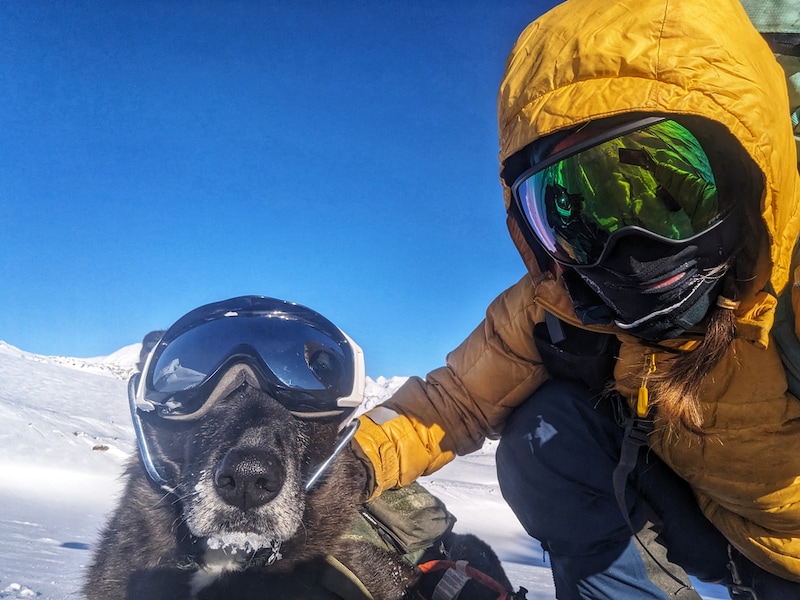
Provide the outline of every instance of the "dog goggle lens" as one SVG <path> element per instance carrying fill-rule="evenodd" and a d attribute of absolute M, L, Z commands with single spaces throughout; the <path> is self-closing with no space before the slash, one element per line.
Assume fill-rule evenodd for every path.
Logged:
<path fill-rule="evenodd" d="M 216 375 L 238 360 L 252 365 L 263 380 L 263 386 L 291 410 L 304 413 L 335 411 L 359 405 L 362 389 L 357 383 L 363 376 L 363 359 L 357 346 L 329 321 L 314 311 L 298 305 L 263 297 L 243 297 L 221 302 L 196 309 L 178 321 L 168 330 L 151 355 L 145 373 L 142 408 L 157 408 L 165 416 L 188 414 L 198 409 L 208 388 L 214 385 Z"/>
<path fill-rule="evenodd" d="M 623 235 L 625 228 L 638 228 L 670 240 L 686 240 L 707 230 L 722 218 L 715 180 L 708 159 L 699 142 L 686 128 L 673 121 L 656 118 L 649 118 L 592 138 L 551 156 L 522 174 L 513 186 L 514 198 L 532 231 L 548 253 L 557 261 L 567 265 L 592 266 L 600 261 L 611 237 Z"/>

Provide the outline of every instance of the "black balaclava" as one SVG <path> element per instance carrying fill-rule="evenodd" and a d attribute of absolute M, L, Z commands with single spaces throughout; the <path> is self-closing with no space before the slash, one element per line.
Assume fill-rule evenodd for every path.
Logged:
<path fill-rule="evenodd" d="M 666 240 L 640 230 L 634 230 L 617 240 L 613 247 L 607 249 L 600 263 L 591 267 L 572 267 L 581 279 L 612 312 L 611 320 L 625 331 L 644 340 L 657 342 L 678 336 L 701 321 L 715 302 L 734 253 L 739 221 L 735 212 L 729 214 L 713 228 L 683 243 Z M 574 290 L 576 278 L 565 278 L 571 295 Z"/>

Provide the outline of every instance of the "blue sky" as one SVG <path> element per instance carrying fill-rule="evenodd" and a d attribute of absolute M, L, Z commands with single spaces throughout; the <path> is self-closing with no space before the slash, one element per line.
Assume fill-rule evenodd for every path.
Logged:
<path fill-rule="evenodd" d="M 525 272 L 507 232 L 498 176 L 495 99 L 506 56 L 523 27 L 555 2 L 539 0 L 425 2 L 408 0 L 317 2 L 46 1 L 11 0 L 0 5 L 0 29 L 4 50 L 0 73 L 0 339 L 33 353 L 88 357 L 108 354 L 204 303 L 244 294 L 262 294 L 302 303 L 325 314 L 364 347 L 369 376 L 422 375 L 443 363 L 446 356 L 480 321 L 489 302 Z"/>

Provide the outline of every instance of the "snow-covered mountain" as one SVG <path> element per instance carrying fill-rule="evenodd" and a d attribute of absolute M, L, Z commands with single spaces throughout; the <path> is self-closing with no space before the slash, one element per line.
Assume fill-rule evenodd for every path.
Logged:
<path fill-rule="evenodd" d="M 126 401 L 126 382 L 139 356 L 139 343 L 127 346 L 107 357 L 84 359 L 34 355 L 0 341 L 0 532 L 0 598 L 78 599 L 81 577 L 98 534 L 119 493 L 122 464 L 134 452 L 135 443 Z M 479 452 L 457 460 L 424 481 L 426 486 L 442 498 L 458 519 L 456 530 L 474 532 L 494 546 L 515 586 L 527 587 L 529 600 L 553 598 L 552 580 L 538 544 L 526 535 L 502 499 L 494 472 L 494 444 L 488 444 Z M 403 383 L 404 378 L 368 379 L 365 405 L 372 406 L 382 401 Z M 701 588 L 705 598 L 727 598 L 723 588 L 707 586 Z"/>
<path fill-rule="evenodd" d="M 87 359 L 57 356 L 43 356 L 29 353 L 8 344 L 0 339 L 0 356 L 15 356 L 40 363 L 59 365 L 85 372 L 110 375 L 116 378 L 126 380 L 134 372 L 136 363 L 140 352 L 141 344 L 132 344 L 124 347 L 108 356 Z"/>

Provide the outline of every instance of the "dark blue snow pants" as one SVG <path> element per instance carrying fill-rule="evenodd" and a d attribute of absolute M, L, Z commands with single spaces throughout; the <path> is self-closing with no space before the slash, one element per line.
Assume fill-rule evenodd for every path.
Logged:
<path fill-rule="evenodd" d="M 554 380 L 543 385 L 527 402 L 515 410 L 506 424 L 497 452 L 497 468 L 501 491 L 527 532 L 541 543 L 550 556 L 557 596 L 560 600 L 634 600 L 699 598 L 686 576 L 686 572 L 703 580 L 723 582 L 728 576 L 728 543 L 702 514 L 688 485 L 645 447 L 641 448 L 637 464 L 627 482 L 625 503 L 638 538 L 634 538 L 615 497 L 611 476 L 618 462 L 624 431 L 620 425 L 613 399 L 601 398 L 578 383 Z"/>

